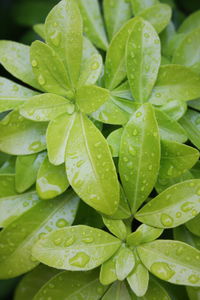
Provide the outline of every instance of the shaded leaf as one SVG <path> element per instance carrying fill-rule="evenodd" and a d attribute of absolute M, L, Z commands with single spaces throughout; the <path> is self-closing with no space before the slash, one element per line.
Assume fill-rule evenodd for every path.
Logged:
<path fill-rule="evenodd" d="M 177 227 L 173 229 L 173 235 L 175 240 L 178 240 L 186 243 L 199 250 L 200 250 L 200 237 L 197 236 L 191 233 L 186 227 L 182 225 L 182 226 Z"/>
<path fill-rule="evenodd" d="M 197 236 L 200 237 L 200 215 L 199 213 L 196 217 L 185 224 L 186 226 L 189 230 L 191 232 Z"/>
<path fill-rule="evenodd" d="M 179 33 L 185 33 L 183 34 L 189 33 L 195 29 L 198 29 L 196 28 L 200 27 L 200 12 L 199 10 L 195 12 L 185 19 L 181 25 L 178 30 Z"/>
<path fill-rule="evenodd" d="M 119 300 L 121 299 L 126 300 L 131 300 L 131 298 L 129 294 L 128 290 L 124 282 L 117 282 L 113 284 L 112 285 L 105 294 L 102 299 L 103 300 L 108 300 L 112 299 Z"/>
<path fill-rule="evenodd" d="M 41 38 L 45 40 L 45 28 L 44 24 L 35 24 L 33 27 L 33 29 Z"/>
<path fill-rule="evenodd" d="M 9 196 L 14 195 L 16 194 L 15 185 L 15 175 L 13 174 L 0 174 L 0 198 Z"/>

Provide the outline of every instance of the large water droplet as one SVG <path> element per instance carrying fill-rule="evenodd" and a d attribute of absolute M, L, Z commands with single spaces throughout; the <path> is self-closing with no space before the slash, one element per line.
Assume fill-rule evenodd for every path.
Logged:
<path fill-rule="evenodd" d="M 89 262 L 90 258 L 87 254 L 83 252 L 80 252 L 78 253 L 73 257 L 69 259 L 69 263 L 73 266 L 81 268 L 85 267 L 85 265 Z"/>
<path fill-rule="evenodd" d="M 61 33 L 57 31 L 56 31 L 50 36 L 52 37 L 50 37 L 52 42 L 54 46 L 58 47 L 60 43 L 61 39 Z"/>
<path fill-rule="evenodd" d="M 64 227 L 70 224 L 64 219 L 60 219 L 56 222 L 56 226 L 60 228 Z"/>
<path fill-rule="evenodd" d="M 60 238 L 55 238 L 57 239 L 53 239 L 55 240 L 53 241 L 56 246 L 60 245 L 62 243 L 62 239 Z"/>
<path fill-rule="evenodd" d="M 36 151 L 40 149 L 41 147 L 41 142 L 40 141 L 36 141 L 34 142 L 29 146 L 29 150 L 32 151 Z"/>
<path fill-rule="evenodd" d="M 36 67 L 38 64 L 36 60 L 34 58 L 31 63 L 33 67 Z"/>
<path fill-rule="evenodd" d="M 67 247 L 71 246 L 74 242 L 75 241 L 74 236 L 72 236 L 66 240 L 64 244 L 65 247 Z"/>
<path fill-rule="evenodd" d="M 187 212 L 191 210 L 193 207 L 193 203 L 191 202 L 186 202 L 181 206 L 181 210 L 184 212 Z"/>
<path fill-rule="evenodd" d="M 169 280 L 175 273 L 170 267 L 167 263 L 163 262 L 155 262 L 157 263 L 153 263 L 151 267 L 151 272 L 157 276 L 158 277 L 164 280 Z"/>
<path fill-rule="evenodd" d="M 45 80 L 43 76 L 44 75 L 39 75 L 38 77 L 38 81 L 40 85 L 44 85 L 46 81 Z"/>
<path fill-rule="evenodd" d="M 95 240 L 94 239 L 93 237 L 87 237 L 81 240 L 85 243 L 91 243 Z"/>
<path fill-rule="evenodd" d="M 164 226 L 169 227 L 171 227 L 173 224 L 173 218 L 170 216 L 166 214 L 162 214 L 161 217 L 161 222 Z"/>

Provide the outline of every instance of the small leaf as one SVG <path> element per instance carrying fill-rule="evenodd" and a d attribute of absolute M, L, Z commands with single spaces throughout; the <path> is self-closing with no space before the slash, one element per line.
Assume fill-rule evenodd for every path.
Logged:
<path fill-rule="evenodd" d="M 159 177 L 164 178 L 168 178 L 177 177 L 181 175 L 187 170 L 192 168 L 198 160 L 199 158 L 199 151 L 192 147 L 172 141 L 163 140 L 161 143 L 161 160 L 160 164 Z"/>
<path fill-rule="evenodd" d="M 15 185 L 15 175 L 13 174 L 0 174 L 0 195 L 1 199 L 3 197 L 11 196 L 16 194 Z"/>
<path fill-rule="evenodd" d="M 158 36 L 155 30 L 152 25 L 144 20 L 139 18 L 133 27 L 133 29 L 128 39 L 126 51 L 126 62 L 127 74 L 129 82 L 133 97 L 137 101 L 143 103 L 147 101 L 151 93 L 153 87 L 156 81 L 161 60 L 160 47 L 160 41 Z"/>
<path fill-rule="evenodd" d="M 70 88 L 70 81 L 66 70 L 63 63 L 59 57 L 56 53 L 51 47 L 44 43 L 40 41 L 36 41 L 32 43 L 30 50 L 31 62 L 34 74 L 37 79 L 39 84 L 45 91 L 53 93 L 60 95 L 67 96 L 68 89 Z"/>
<path fill-rule="evenodd" d="M 15 294 L 14 300 L 28 300 L 26 299 L 32 300 L 36 294 L 45 283 L 47 282 L 59 272 L 58 270 L 51 268 L 48 267 L 44 265 L 41 264 L 38 266 L 32 271 L 23 277 L 18 285 L 16 289 Z"/>
<path fill-rule="evenodd" d="M 37 93 L 31 90 L 13 82 L 5 78 L 1 77 L 0 78 L 0 112 L 1 112 L 13 109 L 21 105 L 22 104 L 28 99 L 33 96 L 37 95 Z"/>
<path fill-rule="evenodd" d="M 108 300 L 112 299 L 119 300 L 123 299 L 124 300 L 131 300 L 131 298 L 129 294 L 128 290 L 124 282 L 117 282 L 113 284 L 109 288 L 108 290 L 103 297 L 102 300 Z"/>
<path fill-rule="evenodd" d="M 111 91 L 111 95 L 116 96 L 116 97 L 128 100 L 133 100 L 133 98 L 130 90 L 130 86 L 128 80 L 124 82 L 117 87 L 113 90 Z"/>
<path fill-rule="evenodd" d="M 36 24 L 33 26 L 33 30 L 44 40 L 45 40 L 45 28 L 44 24 Z"/>
<path fill-rule="evenodd" d="M 26 119 L 21 116 L 17 111 L 13 111 L 6 116 L 0 123 L 0 150 L 7 153 L 14 155 L 24 155 L 36 153 L 41 151 L 46 148 L 45 136 L 47 124 L 45 123 L 36 123 Z"/>
<path fill-rule="evenodd" d="M 79 76 L 82 54 L 82 39 L 83 41 L 82 32 L 82 20 L 77 4 L 72 0 L 62 0 L 52 9 L 46 19 L 45 24 L 45 32 L 46 40 L 48 44 L 59 56 L 65 64 L 70 81 L 70 85 L 74 87 L 76 84 Z"/>
<path fill-rule="evenodd" d="M 185 224 L 189 231 L 196 235 L 196 236 L 200 237 L 200 215 L 199 213 L 196 217 Z"/>
<path fill-rule="evenodd" d="M 120 185 L 120 196 L 119 205 L 117 211 L 111 216 L 113 220 L 114 219 L 120 220 L 123 219 L 127 219 L 131 217 L 131 211 L 126 197 L 124 191 Z"/>
<path fill-rule="evenodd" d="M 45 93 L 40 95 L 32 97 L 32 98 L 28 100 L 25 104 L 20 107 L 20 114 L 24 117 L 31 120 L 41 122 L 45 121 L 49 121 L 55 118 L 60 115 L 64 112 L 71 114 L 74 110 L 74 105 L 68 100 L 63 97 L 53 94 L 47 93 Z"/>
<path fill-rule="evenodd" d="M 122 136 L 121 141 L 119 163 L 119 172 L 126 195 L 130 204 L 132 213 L 134 213 L 146 199 L 150 193 L 156 181 L 159 169 L 160 159 L 160 142 L 157 124 L 152 106 L 148 103 L 141 106 L 132 117 L 125 127 Z M 147 147 L 151 143 L 151 148 Z"/>
<path fill-rule="evenodd" d="M 200 113 L 196 111 L 189 109 L 188 109 L 185 115 L 180 119 L 180 123 L 183 127 L 189 139 L 196 147 L 200 149 Z"/>
<path fill-rule="evenodd" d="M 200 28 L 200 12 L 199 10 L 195 12 L 189 15 L 190 16 L 186 18 L 181 25 L 178 30 L 179 33 L 183 33 L 186 34 L 192 32 L 193 30 L 198 28 L 199 26 Z"/>
<path fill-rule="evenodd" d="M 109 219 L 105 217 L 103 217 L 103 221 L 104 223 L 111 233 L 112 233 L 117 237 L 122 240 L 124 240 L 126 238 L 127 232 L 126 227 L 122 220 L 115 220 Z"/>
<path fill-rule="evenodd" d="M 81 225 L 65 228 L 51 232 L 48 236 L 41 240 L 36 243 L 33 248 L 33 256 L 37 258 L 40 261 L 44 263 L 59 269 L 72 270 L 90 270 L 95 268 L 100 265 L 109 258 L 117 251 L 121 244 L 120 240 L 107 233 L 104 231 L 87 226 Z"/>
<path fill-rule="evenodd" d="M 172 228 L 180 225 L 188 221 L 196 216 L 200 211 L 199 195 L 200 193 L 200 179 L 193 179 L 195 180 L 190 180 L 179 183 L 168 188 L 148 203 L 140 210 L 139 210 L 135 216 L 138 220 L 148 225 L 153 226 L 160 228 Z"/>
<path fill-rule="evenodd" d="M 118 128 L 120 129 L 117 129 L 111 132 L 111 134 L 107 137 L 107 141 L 111 150 L 112 156 L 114 157 L 118 157 L 119 155 L 120 148 L 121 138 L 123 132 L 123 128 Z"/>
<path fill-rule="evenodd" d="M 136 251 L 134 251 L 134 255 L 136 260 L 134 269 L 133 270 L 129 275 L 127 278 L 128 283 L 132 291 L 133 291 L 136 296 L 141 297 L 145 295 L 148 288 L 149 282 L 149 273 L 148 271 L 141 262 L 141 261 Z"/>
<path fill-rule="evenodd" d="M 104 0 L 103 3 L 104 16 L 107 30 L 109 38 L 111 41 L 115 34 L 131 17 L 131 5 L 125 0 L 111 1 L 113 0 Z"/>
<path fill-rule="evenodd" d="M 168 102 L 167 102 L 160 106 L 159 105 L 159 110 L 160 110 L 166 114 L 167 114 L 169 118 L 176 121 L 180 119 L 185 113 L 187 109 L 187 103 L 180 100 L 172 100 Z M 191 104 L 192 101 L 188 102 Z"/>
<path fill-rule="evenodd" d="M 41 90 L 41 86 L 38 83 L 32 70 L 32 68 L 30 60 L 30 47 L 16 42 L 1 40 L 0 43 L 0 62 L 8 72 L 10 72 L 13 76 L 37 89 Z"/>
<path fill-rule="evenodd" d="M 100 274 L 100 282 L 104 285 L 108 285 L 112 283 L 117 280 L 116 269 L 116 261 L 117 255 L 119 252 L 121 248 L 111 257 L 111 258 L 106 261 L 101 265 Z"/>
<path fill-rule="evenodd" d="M 156 228 L 143 224 L 139 226 L 136 231 L 132 233 L 127 236 L 127 241 L 128 245 L 133 246 L 137 246 L 143 243 L 151 242 L 152 241 L 158 238 L 163 232 L 163 230 L 158 228 Z"/>
<path fill-rule="evenodd" d="M 139 256 L 143 263 L 148 269 L 152 273 L 156 276 L 161 279 L 172 283 L 193 286 L 198 286 L 200 281 L 200 251 L 182 242 L 170 240 L 158 240 L 150 243 L 144 244 L 138 247 L 137 249 Z"/>
<path fill-rule="evenodd" d="M 106 34 L 104 28 L 103 20 L 101 16 L 101 13 L 98 1 L 96 0 L 76 0 L 76 3 L 77 2 L 83 18 L 84 31 L 87 36 L 95 46 L 104 50 L 106 50 L 108 45 Z"/>
<path fill-rule="evenodd" d="M 190 245 L 193 247 L 198 249 L 199 251 L 200 249 L 200 237 L 197 236 L 191 233 L 186 227 L 182 225 L 182 226 L 177 227 L 173 229 L 173 235 L 175 240 L 178 240 Z"/>
<path fill-rule="evenodd" d="M 34 268 L 39 263 L 31 254 L 31 250 L 36 241 L 50 231 L 54 230 L 58 227 L 63 227 L 69 225 L 73 222 L 79 201 L 77 197 L 71 192 L 57 199 L 49 200 L 48 204 L 42 200 L 40 202 L 18 218 L 4 229 L 0 233 L 1 248 L 0 249 L 0 278 L 6 279 L 18 276 Z M 51 222 L 53 218 L 54 222 Z"/>
<path fill-rule="evenodd" d="M 57 165 L 64 163 L 65 159 L 65 152 L 67 143 L 69 136 L 70 131 L 74 123 L 75 118 L 75 114 L 70 115 L 66 113 L 64 113 L 51 121 L 48 126 L 46 135 L 47 143 L 47 147 L 49 160 L 52 164 Z"/>
<path fill-rule="evenodd" d="M 130 2 L 131 2 L 134 15 L 136 15 L 153 6 L 159 4 L 159 1 L 157 0 L 130 0 Z"/>
<path fill-rule="evenodd" d="M 101 106 L 109 99 L 110 95 L 109 91 L 103 88 L 93 85 L 87 85 L 89 86 L 84 86 L 78 89 L 77 91 L 76 98 L 76 102 L 82 112 L 89 114 L 95 111 Z"/>
<path fill-rule="evenodd" d="M 198 98 L 200 95 L 200 77 L 195 73 L 188 68 L 184 66 L 178 65 L 174 65 L 170 64 L 172 65 L 167 65 L 161 66 L 159 71 L 158 78 L 150 98 L 150 102 L 156 105 L 161 105 L 173 99 L 184 101 L 192 100 Z"/>
<path fill-rule="evenodd" d="M 94 271 L 82 272 L 71 272 L 69 271 L 61 272 L 55 276 L 44 285 L 38 292 L 34 298 L 34 300 L 39 300 L 45 295 L 45 299 L 60 300 L 65 300 L 63 299 L 71 300 L 75 300 L 74 296 L 78 299 L 84 299 L 99 300 L 101 296 L 105 293 L 107 287 L 102 286 L 98 279 L 98 270 L 92 270 Z"/>
<path fill-rule="evenodd" d="M 133 253 L 129 248 L 125 247 L 121 247 L 117 255 L 116 260 L 116 273 L 118 280 L 122 281 L 123 280 L 128 276 L 133 269 L 135 265 L 135 258 Z"/>
<path fill-rule="evenodd" d="M 172 15 L 172 11 L 169 5 L 164 4 L 160 3 L 162 4 L 155 5 L 141 12 L 138 16 L 139 16 L 143 18 L 147 21 L 150 22 L 158 33 L 162 32 L 169 23 Z"/>
<path fill-rule="evenodd" d="M 65 192 L 69 185 L 66 174 L 64 165 L 56 166 L 52 165 L 49 161 L 47 156 L 42 163 L 39 169 L 37 176 L 36 186 L 37 192 L 40 198 L 43 199 L 50 199 L 55 197 Z"/>
<path fill-rule="evenodd" d="M 115 168 L 108 145 L 104 137 L 88 118 L 80 113 L 76 113 L 75 120 L 73 126 L 68 134 L 69 136 L 67 143 L 65 157 L 66 169 L 69 182 L 78 195 L 89 205 L 99 211 L 108 215 L 114 214 L 118 207 L 119 201 L 119 185 Z M 78 142 L 77 141 L 77 136 L 79 137 Z"/>

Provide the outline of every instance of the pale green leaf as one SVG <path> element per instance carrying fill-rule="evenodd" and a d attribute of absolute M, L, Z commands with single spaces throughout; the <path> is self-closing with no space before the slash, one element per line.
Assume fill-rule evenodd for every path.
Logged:
<path fill-rule="evenodd" d="M 111 132 L 107 138 L 107 141 L 111 150 L 112 156 L 114 157 L 118 157 L 119 155 L 120 146 L 122 133 L 123 133 L 123 128 L 118 128 L 120 129 L 117 129 Z"/>
<path fill-rule="evenodd" d="M 121 186 L 120 184 L 120 196 L 119 205 L 117 211 L 110 217 L 113 219 L 121 220 L 122 219 L 127 219 L 131 217 L 131 211 L 126 197 L 124 191 Z"/>
<path fill-rule="evenodd" d="M 128 80 L 127 80 L 121 84 L 113 90 L 111 91 L 111 95 L 116 96 L 116 97 L 128 100 L 133 100 L 133 98 L 130 90 L 130 86 Z"/>
<path fill-rule="evenodd" d="M 197 11 L 192 14 L 190 14 L 190 16 L 186 18 L 179 28 L 178 31 L 180 33 L 185 33 L 183 34 L 189 33 L 195 29 L 198 29 L 196 28 L 200 27 L 200 10 Z"/>
<path fill-rule="evenodd" d="M 127 232 L 126 227 L 123 221 L 121 220 L 114 220 L 104 217 L 103 216 L 103 221 L 104 223 L 111 233 L 112 233 L 117 237 L 122 240 L 124 240 L 126 238 Z"/>
<path fill-rule="evenodd" d="M 44 24 L 35 24 L 33 27 L 33 29 L 41 38 L 45 40 L 45 28 Z"/>
<path fill-rule="evenodd" d="M 151 242 L 152 241 L 158 238 L 163 232 L 163 230 L 158 228 L 156 228 L 143 224 L 139 226 L 136 231 L 132 233 L 127 236 L 127 243 L 131 246 L 137 246 L 143 243 Z"/>
<path fill-rule="evenodd" d="M 159 2 L 158 0 L 130 0 L 130 2 L 131 2 L 134 15 L 136 15 L 149 8 L 160 3 Z"/>
<path fill-rule="evenodd" d="M 119 253 L 120 249 L 111 257 L 111 258 L 104 262 L 101 266 L 99 278 L 100 278 L 100 282 L 104 285 L 108 285 L 116 281 L 117 280 L 116 269 L 116 262 L 117 254 Z"/>
<path fill-rule="evenodd" d="M 135 265 L 135 258 L 133 252 L 133 251 L 126 247 L 121 247 L 118 253 L 117 252 L 116 263 L 116 273 L 118 280 L 122 281 L 123 280 L 128 276 L 133 269 Z"/>
<path fill-rule="evenodd" d="M 176 121 L 180 119 L 185 113 L 187 109 L 187 102 L 184 102 L 180 100 L 170 100 L 170 101 L 163 104 L 164 105 L 159 106 L 159 110 L 163 111 L 164 113 L 168 115 L 169 118 Z M 190 105 L 193 101 L 190 101 L 189 104 Z"/>

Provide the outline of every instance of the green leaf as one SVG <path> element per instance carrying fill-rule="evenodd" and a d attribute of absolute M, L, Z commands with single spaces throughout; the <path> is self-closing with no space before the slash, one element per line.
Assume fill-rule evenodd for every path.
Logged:
<path fill-rule="evenodd" d="M 131 298 L 129 294 L 128 290 L 124 282 L 117 282 L 113 284 L 112 285 L 105 294 L 102 299 L 103 300 L 108 300 L 112 299 L 119 300 L 123 299 L 124 300 L 131 300 Z"/>
<path fill-rule="evenodd" d="M 138 247 L 137 249 L 139 256 L 143 263 L 148 269 L 153 274 L 161 279 L 172 283 L 193 286 L 198 286 L 200 279 L 200 261 L 199 259 L 200 251 L 182 242 L 170 240 L 158 240 L 150 243 L 144 244 Z"/>
<path fill-rule="evenodd" d="M 70 184 L 83 201 L 97 210 L 108 215 L 114 214 L 118 207 L 119 201 L 119 185 L 115 168 L 107 142 L 101 133 L 88 118 L 80 113 L 76 113 L 73 125 L 69 131 L 68 135 L 69 135 L 66 148 L 65 159 L 67 175 Z M 79 137 L 77 145 L 77 136 Z"/>
<path fill-rule="evenodd" d="M 33 29 L 41 38 L 45 40 L 45 28 L 44 24 L 35 24 L 33 27 Z"/>
<path fill-rule="evenodd" d="M 198 287 L 191 287 L 187 286 L 186 288 L 187 292 L 188 295 L 190 300 L 199 300 L 200 296 L 200 288 Z"/>
<path fill-rule="evenodd" d="M 36 123 L 26 119 L 21 116 L 17 111 L 13 111 L 6 116 L 0 123 L 0 150 L 7 153 L 14 155 L 24 155 L 36 153 L 41 151 L 46 148 L 45 136 L 47 124 L 45 123 Z"/>
<path fill-rule="evenodd" d="M 138 15 L 139 16 L 143 18 L 147 21 L 150 22 L 158 33 L 162 32 L 169 23 L 172 15 L 172 11 L 169 5 L 163 4 L 159 4 L 154 6 L 153 6 L 145 10 Z"/>
<path fill-rule="evenodd" d="M 150 98 L 150 102 L 156 105 L 161 105 L 173 99 L 184 101 L 192 100 L 198 98 L 200 95 L 200 76 L 199 76 L 188 68 L 184 66 L 178 65 L 174 65 L 170 64 L 172 65 L 167 65 L 161 66 L 159 71 L 158 78 Z"/>
<path fill-rule="evenodd" d="M 197 110 L 200 111 L 200 97 L 199 99 L 193 100 L 188 103 L 188 106 Z"/>
<path fill-rule="evenodd" d="M 31 90 L 13 82 L 5 78 L 1 77 L 0 78 L 0 112 L 1 112 L 13 109 L 21 105 L 22 104 L 28 99 L 33 96 L 37 95 L 37 93 Z"/>
<path fill-rule="evenodd" d="M 192 110 L 190 109 L 188 109 L 185 115 L 180 119 L 180 123 L 183 127 L 186 132 L 189 139 L 196 147 L 200 149 L 200 113 Z"/>
<path fill-rule="evenodd" d="M 189 231 L 196 235 L 196 236 L 200 237 L 200 214 L 196 216 L 196 217 L 185 224 Z"/>
<path fill-rule="evenodd" d="M 128 283 L 131 289 L 136 295 L 136 296 L 141 297 L 145 295 L 148 288 L 149 280 L 149 273 L 148 271 L 141 262 L 136 251 L 134 251 L 134 255 L 136 260 L 135 262 L 135 266 L 133 270 L 129 275 L 127 278 Z"/>
<path fill-rule="evenodd" d="M 33 97 L 24 103 L 20 108 L 20 114 L 27 119 L 33 120 L 38 122 L 49 121 L 55 118 L 60 115 L 64 112 L 71 114 L 74 112 L 74 105 L 68 100 L 63 97 L 53 94 L 47 93 L 43 93 L 45 94 L 38 95 Z"/>
<path fill-rule="evenodd" d="M 39 300 L 45 295 L 45 299 L 60 300 L 68 299 L 67 300 L 83 299 L 99 300 L 101 296 L 105 293 L 107 287 L 102 286 L 98 279 L 98 270 L 92 270 L 94 271 L 82 272 L 71 272 L 69 271 L 61 272 L 55 276 L 44 285 L 38 292 L 34 298 L 34 300 Z"/>
<path fill-rule="evenodd" d="M 39 203 L 39 198 L 36 192 L 35 191 L 31 191 L 23 194 L 11 193 L 7 195 L 1 195 L 0 202 L 0 211 L 2 212 L 0 215 L 0 227 L 6 227 L 11 223 L 14 221 L 24 213 Z"/>
<path fill-rule="evenodd" d="M 130 2 L 131 2 L 134 15 L 136 15 L 153 6 L 159 4 L 159 1 L 157 0 L 130 0 Z"/>
<path fill-rule="evenodd" d="M 180 225 L 188 221 L 196 216 L 200 211 L 200 205 L 198 200 L 200 192 L 200 179 L 193 179 L 195 180 L 190 180 L 179 183 L 168 188 L 152 200 L 141 209 L 135 216 L 138 220 L 148 225 L 153 226 L 160 228 L 172 228 Z"/>
<path fill-rule="evenodd" d="M 71 192 L 57 199 L 49 200 L 48 204 L 42 200 L 39 203 L 22 215 L 0 232 L 0 239 L 1 243 L 0 254 L 0 278 L 12 278 L 24 273 L 34 268 L 39 263 L 31 254 L 31 250 L 36 241 L 50 231 L 54 230 L 58 227 L 61 227 L 69 225 L 73 222 L 78 204 L 78 198 Z"/>
<path fill-rule="evenodd" d="M 133 98 L 130 90 L 130 86 L 128 80 L 127 80 L 121 84 L 113 90 L 111 92 L 112 95 L 117 97 L 120 98 L 128 100 L 133 100 Z"/>
<path fill-rule="evenodd" d="M 1 40 L 0 43 L 0 62 L 8 72 L 9 72 L 15 77 L 39 90 L 41 89 L 41 87 L 38 83 L 32 70 L 32 67 L 30 61 L 30 47 L 16 42 Z"/>
<path fill-rule="evenodd" d="M 199 26 L 200 28 L 200 12 L 199 10 L 195 12 L 185 19 L 184 21 L 181 25 L 178 30 L 179 33 L 183 33 L 186 34 L 192 32 L 193 30 L 198 28 Z"/>
<path fill-rule="evenodd" d="M 123 219 L 127 219 L 131 217 L 131 211 L 126 197 L 124 191 L 120 185 L 120 196 L 119 205 L 117 211 L 111 216 L 113 220 L 114 219 L 119 219 L 119 220 Z"/>
<path fill-rule="evenodd" d="M 199 158 L 199 151 L 192 147 L 182 144 L 177 143 L 173 141 L 163 140 L 161 143 L 161 160 L 160 164 L 159 177 L 164 178 L 168 178 L 177 177 L 181 175 L 187 170 L 193 167 L 198 160 Z"/>
<path fill-rule="evenodd" d="M 59 269 L 71 270 L 75 271 L 80 270 L 88 270 L 93 269 L 100 265 L 109 258 L 117 251 L 121 244 L 120 240 L 107 233 L 104 231 L 87 226 L 80 225 L 57 230 L 52 232 L 47 236 L 40 240 L 34 245 L 33 250 L 33 256 L 42 262 L 49 265 Z"/>
<path fill-rule="evenodd" d="M 101 265 L 100 274 L 100 282 L 104 285 L 108 285 L 112 283 L 117 280 L 116 269 L 116 261 L 117 255 L 120 250 L 118 250 L 111 258 L 106 261 Z"/>
<path fill-rule="evenodd" d="M 111 132 L 107 138 L 107 141 L 108 143 L 113 157 L 118 157 L 119 155 L 120 148 L 121 138 L 123 132 L 123 128 L 118 128 L 120 129 L 117 129 Z"/>
<path fill-rule="evenodd" d="M 197 236 L 191 233 L 186 227 L 182 225 L 182 226 L 177 227 L 173 229 L 173 235 L 175 240 L 178 240 L 186 243 L 199 250 L 200 250 L 200 237 Z"/>
<path fill-rule="evenodd" d="M 159 105 L 159 109 L 165 113 L 172 119 L 176 121 L 180 119 L 185 113 L 187 109 L 187 103 L 179 100 L 172 100 L 168 102 L 167 102 L 160 106 Z M 190 105 L 192 101 L 190 101 L 189 103 Z"/>
<path fill-rule="evenodd" d="M 96 49 L 92 44 L 87 38 L 83 38 L 83 52 L 79 79 L 78 84 L 79 87 L 86 85 L 95 84 L 99 77 L 102 71 L 103 65 L 102 57 Z"/>
<path fill-rule="evenodd" d="M 163 230 L 158 228 L 156 228 L 143 224 L 139 226 L 136 231 L 132 233 L 127 236 L 127 241 L 128 245 L 133 246 L 137 246 L 143 243 L 151 242 L 152 241 L 158 238 L 163 232 Z"/>
<path fill-rule="evenodd" d="M 104 28 L 103 20 L 101 16 L 101 13 L 98 1 L 96 0 L 76 0 L 76 3 L 77 2 L 83 18 L 84 31 L 87 36 L 95 46 L 104 50 L 106 50 L 108 45 L 106 34 Z"/>
<path fill-rule="evenodd" d="M 158 36 L 155 30 L 151 24 L 144 20 L 139 18 L 137 22 L 134 24 L 133 29 L 128 39 L 126 51 L 126 62 L 127 74 L 129 82 L 133 97 L 135 100 L 142 103 L 147 101 L 151 93 L 153 87 L 156 81 L 161 60 L 160 47 L 160 41 Z"/>
<path fill-rule="evenodd" d="M 107 30 L 109 39 L 112 40 L 113 37 L 124 24 L 125 23 L 131 18 L 131 5 L 125 0 L 111 1 L 113 0 L 104 0 L 103 3 L 104 16 Z"/>
<path fill-rule="evenodd" d="M 164 112 L 159 109 L 154 109 L 159 128 L 160 135 L 163 140 L 175 141 L 181 143 L 183 143 L 187 141 L 187 136 L 185 130 L 180 125 L 180 124 L 171 118 Z"/>
<path fill-rule="evenodd" d="M 20 194 L 28 189 L 35 183 L 37 176 L 38 171 L 40 166 L 46 155 L 46 152 L 40 152 L 42 153 L 23 156 L 18 156 L 16 160 L 16 174 L 15 179 L 16 189 Z"/>
<path fill-rule="evenodd" d="M 81 87 L 77 90 L 76 97 L 76 103 L 82 112 L 83 112 L 87 114 L 91 113 L 95 111 L 101 106 L 109 99 L 110 95 L 109 91 L 106 89 L 93 85 L 90 85 Z"/>
<path fill-rule="evenodd" d="M 160 35 L 160 37 L 162 48 L 161 46 L 162 55 L 166 57 L 167 58 L 171 58 L 171 42 L 175 35 L 176 35 L 176 31 L 174 23 L 171 20 L 168 25 L 166 27 L 162 32 Z"/>
<path fill-rule="evenodd" d="M 133 253 L 129 248 L 125 247 L 121 247 L 117 255 L 116 260 L 116 273 L 118 280 L 122 281 L 123 280 L 128 276 L 133 269 L 135 265 L 135 258 Z"/>
<path fill-rule="evenodd" d="M 40 198 L 43 199 L 50 199 L 55 197 L 65 192 L 65 191 L 69 186 L 69 185 L 66 174 L 64 164 L 59 166 L 52 165 L 49 161 L 47 156 L 43 161 L 39 169 L 37 176 L 36 186 L 37 192 Z"/>
<path fill-rule="evenodd" d="M 16 158 L 17 157 L 12 156 L 8 157 L 8 159 L 4 161 L 4 162 L 0 168 L 0 174 L 14 174 L 15 172 L 15 164 Z"/>
<path fill-rule="evenodd" d="M 185 66 L 189 67 L 195 72 L 200 75 L 200 54 L 199 56 L 200 48 L 200 27 L 188 34 L 186 36 L 175 51 L 173 57 L 172 62 L 175 64 L 185 65 Z"/>
<path fill-rule="evenodd" d="M 46 19 L 45 24 L 45 30 L 46 40 L 48 44 L 60 57 L 60 58 L 64 63 L 66 67 L 71 86 L 75 86 L 77 82 L 79 76 L 82 54 L 82 45 L 83 41 L 82 32 L 82 20 L 77 4 L 72 0 L 62 0 L 52 9 Z"/>
<path fill-rule="evenodd" d="M 70 81 L 67 72 L 63 63 L 57 54 L 56 51 L 46 44 L 40 41 L 36 41 L 31 44 L 30 52 L 31 62 L 34 74 L 37 79 L 39 84 L 45 91 L 53 93 L 60 95 L 67 96 L 70 85 Z"/>
<path fill-rule="evenodd" d="M 111 233 L 112 233 L 117 237 L 122 240 L 124 240 L 126 238 L 127 232 L 126 227 L 123 221 L 121 220 L 115 220 L 109 219 L 105 217 L 103 217 L 103 221 L 104 223 Z"/>
<path fill-rule="evenodd" d="M 42 286 L 58 273 L 59 271 L 41 264 L 32 271 L 23 277 L 16 289 L 15 293 L 14 300 L 28 300 L 26 299 L 32 300 L 36 294 L 42 287 Z"/>
<path fill-rule="evenodd" d="M 137 20 L 137 18 L 133 18 L 127 22 L 116 34 L 112 40 L 107 52 L 105 64 L 105 73 L 104 77 L 105 81 L 105 87 L 111 90 L 112 90 L 116 87 L 125 79 L 126 75 L 125 53 L 126 45 L 128 37 L 132 30 L 134 25 Z"/>
<path fill-rule="evenodd" d="M 120 125 L 127 123 L 131 116 L 136 110 L 138 108 L 138 104 L 132 101 L 126 100 L 125 99 L 116 97 L 111 95 L 110 97 L 96 112 L 92 113 L 92 117 L 95 119 L 107 124 Z"/>
<path fill-rule="evenodd" d="M 157 124 L 152 106 L 148 103 L 141 106 L 132 117 L 125 127 L 122 136 L 121 141 L 119 163 L 119 172 L 125 192 L 131 207 L 132 212 L 133 214 L 146 199 L 150 193 L 156 181 L 159 169 L 160 159 L 160 142 Z M 151 144 L 151 148 L 147 146 Z"/>
<path fill-rule="evenodd" d="M 9 196 L 14 195 L 16 194 L 15 185 L 15 175 L 13 174 L 0 174 L 0 198 Z"/>

